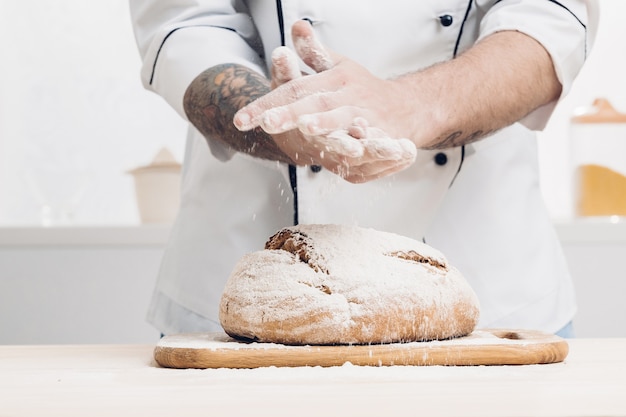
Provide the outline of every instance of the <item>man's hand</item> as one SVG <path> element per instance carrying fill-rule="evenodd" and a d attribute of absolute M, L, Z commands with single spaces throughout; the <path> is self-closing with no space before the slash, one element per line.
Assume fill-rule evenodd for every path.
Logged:
<path fill-rule="evenodd" d="M 348 131 L 352 137 L 360 137 L 353 121 L 362 118 L 394 138 L 409 138 L 417 148 L 441 149 L 464 145 L 478 140 L 523 118 L 536 109 L 558 99 L 561 89 L 550 55 L 539 42 L 524 33 L 513 31 L 500 31 L 488 36 L 457 57 L 389 80 L 380 79 L 355 62 L 326 49 L 317 41 L 309 24 L 303 21 L 293 25 L 292 32 L 296 52 L 316 73 L 284 84 L 241 109 L 234 117 L 236 128 L 245 131 L 258 127 L 272 134 L 297 129 L 305 135 L 324 135 L 337 130 Z"/>
<path fill-rule="evenodd" d="M 402 86 L 392 81 L 377 78 L 359 64 L 335 53 L 322 46 L 315 37 L 310 24 L 304 21 L 294 23 L 292 30 L 293 41 L 296 51 L 302 60 L 317 73 L 312 75 L 298 78 L 278 86 L 272 92 L 241 109 L 235 116 L 235 125 L 241 130 L 249 130 L 258 126 L 269 133 L 281 133 L 298 127 L 303 133 L 312 135 L 327 134 L 338 129 L 351 130 L 355 118 L 360 117 L 394 137 L 404 137 L 401 127 L 395 126 L 398 118 L 394 113 L 394 107 L 403 107 L 402 103 L 396 103 L 402 96 L 399 90 Z"/>
<path fill-rule="evenodd" d="M 272 82 L 273 92 L 268 94 L 267 99 L 261 98 L 238 113 L 234 119 L 235 125 L 241 130 L 248 130 L 259 126 L 265 131 L 271 134 L 279 148 L 298 165 L 318 164 L 351 182 L 358 183 L 373 180 L 399 171 L 408 167 L 416 158 L 416 147 L 409 139 L 391 139 L 381 128 L 373 128 L 360 112 L 353 112 L 348 106 L 321 115 L 321 119 L 328 118 L 328 123 L 318 120 L 319 115 L 307 113 L 307 99 L 295 104 L 304 111 L 301 115 L 295 107 L 292 114 L 287 106 L 282 106 L 290 92 L 297 88 L 298 83 L 313 76 L 302 77 L 299 69 L 298 58 L 294 52 L 285 47 L 279 47 L 272 53 Z M 294 25 L 294 42 L 301 58 L 311 67 L 318 71 L 323 72 L 331 69 L 333 60 L 338 56 L 326 51 L 314 38 L 307 23 L 303 22 Z M 314 100 L 312 109 L 319 108 Z M 277 102 L 280 107 L 271 107 Z M 300 29 L 304 29 L 304 33 L 299 33 Z"/>

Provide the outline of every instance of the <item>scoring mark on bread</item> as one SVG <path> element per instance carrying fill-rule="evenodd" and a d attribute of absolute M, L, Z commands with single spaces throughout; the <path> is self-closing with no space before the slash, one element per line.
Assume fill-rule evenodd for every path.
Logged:
<path fill-rule="evenodd" d="M 436 259 L 422 255 L 412 250 L 407 251 L 409 252 L 402 251 L 398 251 L 387 253 L 386 255 L 422 264 L 427 264 L 432 266 L 444 272 L 448 270 L 447 265 L 444 263 Z"/>
<path fill-rule="evenodd" d="M 318 256 L 314 256 L 314 253 L 312 249 L 309 245 L 309 240 L 307 235 L 301 232 L 283 229 L 269 238 L 265 245 L 265 249 L 274 250 L 283 250 L 292 253 L 301 262 L 305 263 L 317 272 L 329 273 L 325 268 L 316 263 Z"/>
<path fill-rule="evenodd" d="M 315 288 L 326 294 L 331 295 L 332 293 L 331 289 L 326 285 L 323 284 L 319 285 L 315 285 L 311 283 L 307 282 L 299 281 L 300 283 L 310 287 Z"/>

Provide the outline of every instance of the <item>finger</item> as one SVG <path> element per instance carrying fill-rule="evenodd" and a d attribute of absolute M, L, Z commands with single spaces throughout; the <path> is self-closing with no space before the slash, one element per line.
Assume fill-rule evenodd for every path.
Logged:
<path fill-rule="evenodd" d="M 238 111 L 234 117 L 234 124 L 240 131 L 247 131 L 255 128 L 260 125 L 263 113 L 272 108 L 292 103 L 319 90 L 313 85 L 313 89 L 307 88 L 307 84 L 315 81 L 309 80 L 305 83 L 287 83 L 280 86 L 268 94 L 251 103 Z M 330 69 L 342 57 L 327 49 L 317 40 L 309 23 L 303 20 L 295 23 L 292 27 L 292 35 L 295 49 L 302 60 L 310 67 L 318 73 Z M 326 88 L 333 89 L 333 85 L 327 85 Z"/>
<path fill-rule="evenodd" d="M 328 156 L 335 160 L 346 161 L 358 160 L 364 155 L 365 151 L 364 147 L 360 140 L 353 138 L 345 131 L 335 131 L 328 135 L 311 137 L 307 136 L 309 143 L 316 148 L 328 154 Z"/>
<path fill-rule="evenodd" d="M 348 167 L 343 169 L 344 178 L 351 183 L 362 183 L 385 177 L 401 171 L 412 165 L 415 159 L 409 157 L 396 160 L 379 160 L 372 162 L 365 162 L 359 165 L 351 165 Z"/>
<path fill-rule="evenodd" d="M 334 131 L 341 129 L 345 129 L 350 136 L 357 139 L 389 138 L 389 135 L 381 129 L 368 126 L 369 122 L 363 117 L 354 115 L 368 112 L 364 109 L 351 106 L 343 106 L 323 113 L 303 115 L 299 117 L 297 123 L 298 128 L 303 134 L 310 135 L 327 135 Z"/>
<path fill-rule="evenodd" d="M 345 177 L 346 181 L 357 184 L 371 181 L 383 178 L 397 173 L 409 167 L 413 163 L 409 161 L 403 161 L 403 162 L 391 165 L 387 163 L 381 162 L 366 165 L 368 167 L 358 167 L 358 169 L 352 168 L 353 173 Z"/>
<path fill-rule="evenodd" d="M 401 171 L 411 165 L 411 164 L 407 162 L 392 164 L 387 161 L 378 161 L 380 162 L 369 163 L 357 166 L 353 165 L 338 165 L 327 169 L 340 176 L 345 180 L 351 183 L 358 184 L 371 181 L 388 176 Z"/>
<path fill-rule="evenodd" d="M 283 133 L 296 128 L 297 124 L 296 116 L 292 114 L 287 106 L 282 106 L 284 107 L 271 108 L 260 115 L 258 119 L 258 124 L 266 133 L 275 134 Z"/>
<path fill-rule="evenodd" d="M 310 135 L 325 135 L 340 129 L 346 130 L 350 136 L 359 139 L 390 138 L 388 134 L 381 129 L 370 126 L 366 118 L 360 115 L 371 113 L 366 109 L 354 106 L 342 106 L 325 112 L 310 114 L 306 114 L 299 117 L 297 121 L 297 127 L 303 134 Z M 297 111 L 297 107 L 292 107 L 291 111 Z"/>
<path fill-rule="evenodd" d="M 348 134 L 353 137 L 358 139 L 362 139 L 367 137 L 368 132 L 369 124 L 365 118 L 361 117 L 356 117 L 348 128 Z"/>
<path fill-rule="evenodd" d="M 290 111 L 296 113 L 301 110 L 304 114 L 298 117 L 297 122 L 297 127 L 303 134 L 310 135 L 326 135 L 338 130 L 354 131 L 355 135 L 351 136 L 358 138 L 366 136 L 367 124 L 364 118 L 357 115 L 366 111 L 356 106 L 340 106 L 330 110 L 324 111 L 323 108 L 334 105 L 339 105 L 339 102 L 334 102 L 334 95 L 329 94 L 324 98 L 313 98 L 296 103 L 291 106 Z M 312 110 L 307 114 L 303 111 L 305 107 L 317 109 L 314 111 Z M 323 103 L 318 103 L 314 100 L 323 100 Z"/>
<path fill-rule="evenodd" d="M 361 139 L 365 152 L 364 157 L 365 161 L 387 160 L 390 161 L 401 161 L 406 160 L 413 161 L 416 157 L 417 151 L 414 143 L 407 139 L 394 139 L 386 137 L 384 138 L 371 138 Z"/>
<path fill-rule="evenodd" d="M 235 126 L 242 131 L 250 130 L 259 126 L 263 117 L 265 112 L 285 106 L 304 98 L 310 97 L 316 91 L 315 81 L 309 81 L 314 76 L 299 77 L 279 86 L 275 89 L 242 108 L 235 114 L 234 119 Z"/>
<path fill-rule="evenodd" d="M 344 106 L 337 100 L 338 94 L 334 92 L 320 93 L 310 95 L 287 105 L 270 108 L 258 117 L 258 125 L 269 134 L 279 133 L 296 128 L 301 124 L 303 128 L 302 133 L 309 135 L 323 135 L 339 129 L 344 129 L 351 124 L 357 109 L 356 107 Z"/>
<path fill-rule="evenodd" d="M 369 139 L 361 140 L 364 144 L 365 152 L 364 156 L 359 161 L 355 160 L 346 167 L 342 169 L 342 176 L 348 181 L 354 183 L 362 183 L 387 176 L 405 169 L 411 165 L 416 159 L 416 148 L 413 142 L 407 139 L 395 140 L 397 139 L 384 138 L 386 139 Z"/>
<path fill-rule="evenodd" d="M 321 72 L 330 69 L 338 60 L 340 56 L 325 48 L 315 36 L 311 25 L 307 22 L 303 20 L 295 23 L 292 27 L 292 38 L 295 49 L 302 60 L 316 72 Z"/>
<path fill-rule="evenodd" d="M 387 176 L 407 168 L 416 160 L 416 148 L 413 142 L 407 139 L 398 140 L 389 138 L 360 140 L 352 137 L 345 131 L 336 131 L 330 135 L 311 139 L 311 145 L 319 150 L 319 161 L 322 166 L 352 183 L 362 183 Z M 357 144 L 362 147 L 357 152 L 350 153 L 352 144 Z"/>
<path fill-rule="evenodd" d="M 282 46 L 275 49 L 272 53 L 271 60 L 272 58 L 272 84 L 273 88 L 277 87 L 285 83 L 295 79 L 301 77 L 301 74 L 298 61 L 298 56 L 289 48 Z"/>

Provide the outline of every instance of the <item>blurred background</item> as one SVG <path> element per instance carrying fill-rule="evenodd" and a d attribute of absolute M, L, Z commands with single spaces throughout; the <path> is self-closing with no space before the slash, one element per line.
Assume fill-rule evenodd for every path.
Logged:
<path fill-rule="evenodd" d="M 76 0 L 32 1 L 0 0 L 0 47 L 3 63 L 0 67 L 0 225 L 73 224 L 134 224 L 139 223 L 132 178 L 127 171 L 150 161 L 161 148 L 166 147 L 178 161 L 182 160 L 185 130 L 184 123 L 160 98 L 142 88 L 139 78 L 140 63 L 130 24 L 127 0 L 98 0 L 87 2 Z M 570 119 L 577 108 L 588 106 L 598 97 L 607 98 L 619 110 L 626 112 L 626 55 L 622 44 L 626 31 L 620 19 L 626 12 L 626 2 L 618 0 L 601 0 L 603 11 L 596 46 L 569 96 L 560 104 L 549 125 L 540 135 L 542 185 L 547 205 L 554 217 L 559 219 L 571 216 Z"/>
<path fill-rule="evenodd" d="M 131 28 L 127 0 L 0 0 L 0 343 L 19 344 L 42 343 L 150 343 L 158 339 L 158 333 L 143 321 L 173 215 L 142 220 L 135 191 L 135 169 L 159 160 L 162 174 L 172 173 L 171 167 L 182 161 L 186 125 L 157 95 L 144 90 L 139 79 L 140 63 Z M 626 278 L 622 260 L 626 255 L 626 224 L 623 216 L 604 216 L 584 220 L 573 216 L 572 161 L 574 139 L 582 135 L 606 155 L 624 155 L 621 171 L 626 175 L 626 154 L 601 141 L 610 136 L 626 144 L 626 122 L 582 129 L 571 124 L 572 117 L 589 108 L 598 97 L 608 100 L 619 112 L 626 113 L 626 27 L 622 20 L 626 13 L 625 0 L 600 0 L 602 10 L 596 45 L 568 97 L 559 104 L 547 128 L 540 134 L 540 165 L 542 190 L 564 248 L 578 290 L 579 312 L 575 324 L 579 337 L 626 337 Z M 174 191 L 165 192 L 162 188 L 151 207 L 161 207 L 178 197 Z"/>
<path fill-rule="evenodd" d="M 150 162 L 161 148 L 167 147 L 180 162 L 182 158 L 185 134 L 185 124 L 159 97 L 144 90 L 139 79 L 140 59 L 134 42 L 126 0 L 99 0 L 86 2 L 78 0 L 37 0 L 25 2 L 14 0 L 0 0 L 0 50 L 2 54 L 0 69 L 0 225 L 69 225 L 138 224 L 139 218 L 134 191 L 133 178 L 127 171 Z"/>

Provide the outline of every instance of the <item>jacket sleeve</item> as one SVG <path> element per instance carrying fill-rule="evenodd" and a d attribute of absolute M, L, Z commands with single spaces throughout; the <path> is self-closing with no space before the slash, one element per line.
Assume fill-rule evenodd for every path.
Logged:
<path fill-rule="evenodd" d="M 129 0 L 131 16 L 135 37 L 142 61 L 141 78 L 144 87 L 162 96 L 182 117 L 186 119 L 183 107 L 183 97 L 186 90 L 195 77 L 208 68 L 221 63 L 239 63 L 264 74 L 263 52 L 259 36 L 246 8 L 240 0 Z"/>
<path fill-rule="evenodd" d="M 498 31 L 514 30 L 527 34 L 542 44 L 551 57 L 556 74 L 562 86 L 561 98 L 565 96 L 570 90 L 573 82 L 590 52 L 597 31 L 599 6 L 597 0 L 498 0 L 482 19 L 479 40 Z M 520 122 L 532 130 L 540 130 L 544 128 L 558 101 L 554 101 L 537 109 Z"/>

